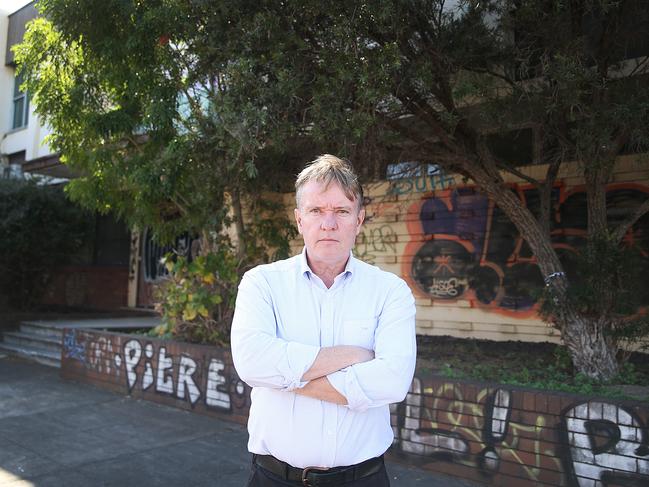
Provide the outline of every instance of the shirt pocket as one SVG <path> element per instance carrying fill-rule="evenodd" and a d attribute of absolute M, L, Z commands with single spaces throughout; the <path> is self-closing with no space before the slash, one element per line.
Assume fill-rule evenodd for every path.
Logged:
<path fill-rule="evenodd" d="M 374 349 L 374 336 L 377 320 L 376 318 L 371 318 L 367 319 L 343 320 L 342 341 L 342 345 L 353 345 L 372 350 Z"/>

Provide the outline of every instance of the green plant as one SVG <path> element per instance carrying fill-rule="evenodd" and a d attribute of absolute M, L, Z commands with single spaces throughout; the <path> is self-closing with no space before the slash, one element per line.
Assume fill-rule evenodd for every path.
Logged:
<path fill-rule="evenodd" d="M 84 211 L 66 199 L 61 187 L 38 185 L 35 181 L 0 180 L 0 285 L 0 289 L 12 308 L 24 309 L 39 303 L 41 297 L 56 267 L 68 263 L 81 248 L 86 244 L 94 222 L 94 215 Z"/>
<path fill-rule="evenodd" d="M 222 245 L 216 250 L 197 257 L 190 262 L 187 257 L 168 255 L 163 260 L 169 274 L 162 284 L 156 289 L 157 309 L 162 314 L 163 324 L 151 331 L 156 336 L 169 336 L 191 342 L 225 345 L 229 344 L 230 328 L 239 277 L 239 262 L 230 246 Z"/>
<path fill-rule="evenodd" d="M 642 306 L 646 293 L 645 287 L 640 285 L 645 269 L 641 248 L 625 246 L 608 231 L 594 237 L 578 253 L 565 255 L 564 264 L 572 284 L 567 290 L 566 296 L 572 307 L 585 317 L 597 317 L 603 334 L 607 342 L 617 353 L 616 358 L 621 368 L 628 359 L 633 348 L 647 348 L 643 342 L 649 335 L 649 319 L 638 311 Z M 549 321 L 560 310 L 547 286 L 545 291 L 541 295 L 541 305 L 540 314 Z"/>

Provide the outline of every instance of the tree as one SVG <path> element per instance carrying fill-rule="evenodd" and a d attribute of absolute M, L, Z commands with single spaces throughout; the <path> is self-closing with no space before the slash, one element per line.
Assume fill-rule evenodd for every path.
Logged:
<path fill-rule="evenodd" d="M 378 176 L 394 151 L 431 162 L 469 178 L 501 208 L 529 245 L 546 285 L 545 311 L 561 333 L 577 369 L 591 378 L 610 379 L 618 370 L 616 355 L 624 331 L 630 328 L 633 287 L 621 282 L 620 263 L 630 261 L 630 253 L 619 249 L 632 227 L 649 212 L 648 201 L 617 219 L 606 214 L 606 191 L 619 153 L 648 149 L 647 12 L 640 0 L 489 0 L 485 1 L 399 0 L 351 2 L 299 0 L 215 3 L 204 1 L 160 1 L 40 0 L 39 5 L 48 20 L 36 20 L 17 54 L 38 110 L 54 128 L 53 147 L 88 176 L 72 185 L 73 196 L 91 206 L 109 205 L 134 223 L 153 225 L 160 234 L 172 235 L 186 229 L 219 229 L 228 219 L 223 209 L 223 192 L 229 192 L 240 236 L 245 234 L 239 202 L 242 193 L 252 195 L 292 170 L 289 156 L 298 145 L 338 151 L 361 163 L 364 176 Z M 585 251 L 574 266 L 552 246 L 552 194 L 561 166 L 575 160 L 586 182 L 588 211 Z M 486 128 L 508 129 L 531 126 L 541 142 L 545 176 L 535 179 L 501 157 L 490 143 Z M 502 174 L 512 173 L 537 189 L 538 209 L 533 213 L 507 185 Z M 607 271 L 594 276 L 567 272 L 573 268 L 595 269 L 605 261 Z"/>
<path fill-rule="evenodd" d="M 634 254 L 621 248 L 632 227 L 649 212 L 649 200 L 621 216 L 607 214 L 606 186 L 611 180 L 617 157 L 623 153 L 645 151 L 649 148 L 649 58 L 649 20 L 645 2 L 596 0 L 550 1 L 505 0 L 485 1 L 394 0 L 390 1 L 285 3 L 277 9 L 292 16 L 295 35 L 304 41 L 304 55 L 323 68 L 314 72 L 315 102 L 329 94 L 336 99 L 333 112 L 322 109 L 311 111 L 313 127 L 336 127 L 348 132 L 363 132 L 357 140 L 368 134 L 371 144 L 378 132 L 383 153 L 398 136 L 401 150 L 465 176 L 482 189 L 512 221 L 532 251 L 546 286 L 543 311 L 559 329 L 577 370 L 594 379 L 610 379 L 619 371 L 615 355 L 625 334 L 644 320 L 634 320 L 630 311 L 635 283 L 624 282 L 621 274 Z M 574 265 L 552 246 L 552 194 L 561 166 L 575 160 L 586 184 L 587 218 L 585 250 Z M 545 177 L 533 178 L 499 156 L 490 143 L 485 129 L 521 127 L 533 127 L 544 148 L 539 162 L 546 164 Z M 511 173 L 534 186 L 540 203 L 533 213 L 505 183 L 503 173 Z M 583 269 L 581 274 L 567 272 L 567 267 Z M 353 126 L 341 123 L 341 115 Z"/>
<path fill-rule="evenodd" d="M 135 227 L 151 229 L 158 240 L 167 243 L 184 232 L 203 234 L 204 248 L 225 243 L 224 228 L 233 226 L 237 254 L 242 261 L 258 258 L 266 236 L 272 246 L 281 246 L 291 234 L 280 227 L 259 236 L 258 227 L 246 228 L 241 200 L 247 197 L 252 210 L 261 204 L 259 196 L 264 189 L 276 186 L 282 143 L 291 133 L 285 114 L 291 109 L 275 91 L 291 90 L 291 80 L 270 85 L 256 83 L 265 73 L 251 70 L 245 54 L 255 47 L 245 45 L 246 40 L 231 34 L 237 29 L 256 29 L 261 21 L 243 1 L 237 11 L 205 2 L 165 1 L 126 2 L 114 0 L 40 0 L 37 6 L 43 16 L 31 22 L 23 44 L 16 48 L 16 59 L 39 114 L 53 129 L 47 143 L 81 176 L 68 184 L 67 193 L 82 205 L 103 212 L 112 211 Z M 262 155 L 267 163 L 261 175 L 255 162 Z"/>
<path fill-rule="evenodd" d="M 389 158 L 391 149 L 434 163 L 471 180 L 494 201 L 516 227 L 533 253 L 546 287 L 543 312 L 560 331 L 577 370 L 594 379 L 610 379 L 619 371 L 615 354 L 630 330 L 647 333 L 647 318 L 636 317 L 638 280 L 625 281 L 624 272 L 639 268 L 633 264 L 635 250 L 622 248 L 634 225 L 649 212 L 649 200 L 621 216 L 607 214 L 606 185 L 610 182 L 618 155 L 649 149 L 648 31 L 649 25 L 646 8 L 641 1 L 584 0 L 562 1 L 500 0 L 490 1 L 394 0 L 354 2 L 283 2 L 258 6 L 267 18 L 281 19 L 282 33 L 261 31 L 266 40 L 250 62 L 268 71 L 270 81 L 281 78 L 273 67 L 268 68 L 266 45 L 276 54 L 282 75 L 303 80 L 302 96 L 308 101 L 302 125 L 318 143 L 334 147 L 365 163 L 365 175 Z M 587 220 L 584 251 L 577 259 L 562 255 L 553 246 L 553 191 L 561 167 L 575 161 L 586 185 Z M 501 157 L 490 142 L 487 129 L 509 130 L 523 126 L 533 128 L 543 150 L 537 162 L 545 164 L 545 176 L 536 179 Z M 534 187 L 540 204 L 534 212 L 505 184 L 504 173 L 511 173 Z M 296 47 L 296 53 L 275 50 L 277 43 Z"/>

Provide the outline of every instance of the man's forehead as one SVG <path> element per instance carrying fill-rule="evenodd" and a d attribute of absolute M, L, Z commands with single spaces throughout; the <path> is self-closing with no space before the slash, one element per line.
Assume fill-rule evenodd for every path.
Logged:
<path fill-rule="evenodd" d="M 339 207 L 345 207 L 352 206 L 356 203 L 356 198 L 350 199 L 337 182 L 332 181 L 327 184 L 323 182 L 311 181 L 304 186 L 302 194 L 303 203 L 307 206 L 319 206 L 324 204 Z"/>

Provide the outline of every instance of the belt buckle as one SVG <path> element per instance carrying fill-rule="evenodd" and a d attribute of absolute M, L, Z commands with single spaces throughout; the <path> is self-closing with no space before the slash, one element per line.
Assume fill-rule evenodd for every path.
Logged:
<path fill-rule="evenodd" d="M 305 468 L 304 468 L 302 472 L 302 484 L 306 487 L 314 487 L 313 484 L 309 483 L 309 481 L 307 477 L 310 471 L 317 471 L 324 472 L 328 469 L 324 469 L 317 467 L 310 466 Z"/>

